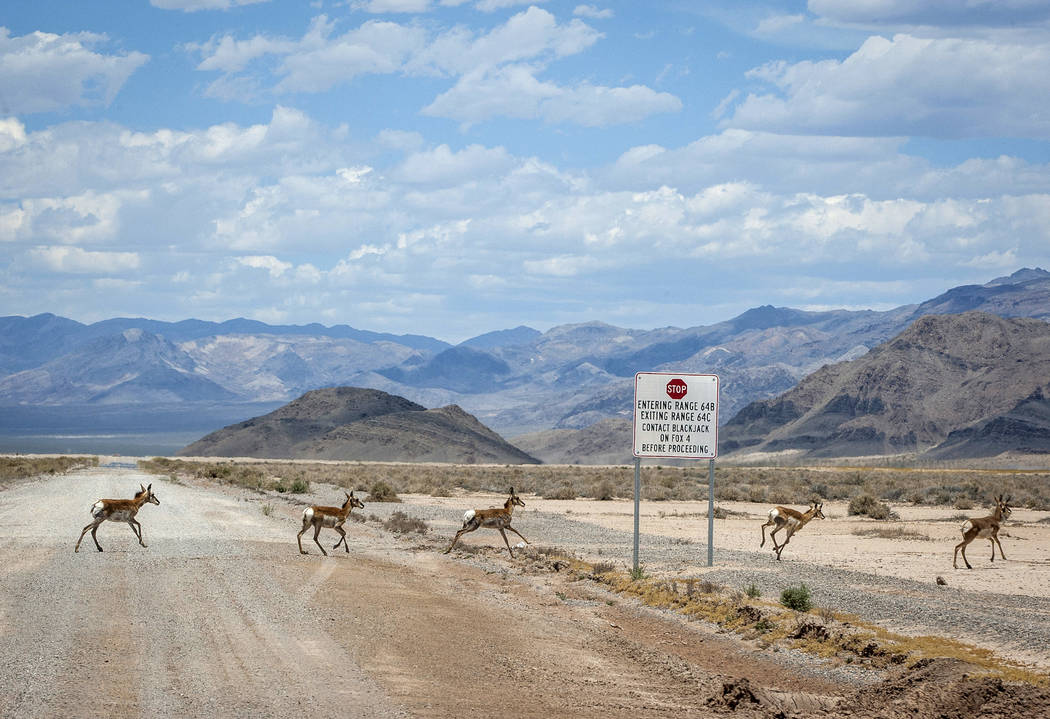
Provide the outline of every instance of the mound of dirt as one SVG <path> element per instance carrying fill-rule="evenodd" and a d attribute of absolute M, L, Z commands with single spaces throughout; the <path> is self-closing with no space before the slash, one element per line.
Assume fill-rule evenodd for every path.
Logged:
<path fill-rule="evenodd" d="M 850 717 L 861 716 L 884 719 L 936 717 L 946 719 L 970 719 L 978 716 L 982 719 L 1012 718 L 1020 716 L 1050 716 L 1050 690 L 1026 684 L 1007 683 L 998 678 L 981 675 L 974 666 L 955 659 L 926 659 L 878 684 L 866 688 L 839 703 L 832 716 Z"/>

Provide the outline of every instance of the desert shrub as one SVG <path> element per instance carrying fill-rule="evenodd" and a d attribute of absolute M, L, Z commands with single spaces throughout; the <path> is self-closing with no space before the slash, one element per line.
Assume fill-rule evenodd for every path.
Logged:
<path fill-rule="evenodd" d="M 784 606 L 795 611 L 806 612 L 810 610 L 811 606 L 809 589 L 804 583 L 796 587 L 790 587 L 783 590 L 780 597 L 780 603 Z"/>
<path fill-rule="evenodd" d="M 757 598 L 761 596 L 761 591 L 754 583 L 750 583 L 746 588 L 745 586 L 744 592 L 748 597 L 753 598 Z"/>
<path fill-rule="evenodd" d="M 560 486 L 550 489 L 543 494 L 543 499 L 560 500 L 574 500 L 577 496 L 575 491 L 570 484 L 562 484 Z"/>
<path fill-rule="evenodd" d="M 596 484 L 593 488 L 592 493 L 593 498 L 600 501 L 608 501 L 615 498 L 615 488 L 612 482 L 607 479 L 603 479 Z"/>
<path fill-rule="evenodd" d="M 369 487 L 369 501 L 376 502 L 389 502 L 398 503 L 402 501 L 391 486 L 386 482 L 382 480 L 377 480 Z"/>
<path fill-rule="evenodd" d="M 43 474 L 53 475 L 59 473 L 64 473 L 74 469 L 92 466 L 98 466 L 98 456 L 84 457 L 77 457 L 61 456 L 59 457 L 6 457 L 0 458 L 0 479 L 8 480 L 29 478 Z"/>
<path fill-rule="evenodd" d="M 395 533 L 402 534 L 413 532 L 424 534 L 428 531 L 428 527 L 422 519 L 410 516 L 400 511 L 395 511 L 391 515 L 383 524 L 384 528 Z"/>
<path fill-rule="evenodd" d="M 869 494 L 863 494 L 856 497 L 849 502 L 848 511 L 849 515 L 854 515 L 867 516 L 873 519 L 888 519 L 891 515 L 891 511 L 888 505 L 878 500 Z"/>
<path fill-rule="evenodd" d="M 963 496 L 958 496 L 953 504 L 953 509 L 965 510 L 969 510 L 973 508 L 974 504 L 972 500 L 967 497 Z"/>

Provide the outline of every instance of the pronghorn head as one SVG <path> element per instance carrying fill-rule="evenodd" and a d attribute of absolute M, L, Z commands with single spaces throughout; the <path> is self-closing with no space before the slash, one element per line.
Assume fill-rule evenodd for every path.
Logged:
<path fill-rule="evenodd" d="M 364 504 L 359 499 L 355 497 L 352 490 L 348 495 L 344 490 L 344 494 L 346 495 L 346 500 L 343 506 L 345 509 L 348 505 L 351 509 L 354 508 L 364 508 Z"/>
<path fill-rule="evenodd" d="M 524 507 L 525 505 L 524 501 L 519 497 L 515 493 L 513 487 L 510 487 L 509 494 L 510 492 L 510 496 L 507 502 L 507 507 L 516 506 Z"/>
<path fill-rule="evenodd" d="M 815 502 L 814 500 L 811 504 L 810 512 L 812 513 L 812 517 L 819 519 L 825 519 L 825 516 L 822 512 L 822 503 Z"/>
<path fill-rule="evenodd" d="M 160 506 L 160 500 L 152 492 L 152 483 L 148 486 L 144 486 L 140 483 L 140 491 L 135 498 L 138 499 L 142 498 L 142 502 L 147 502 Z"/>
<path fill-rule="evenodd" d="M 1012 512 L 1012 509 L 1009 505 L 1011 498 L 1006 496 L 1005 500 L 1001 494 L 996 499 L 996 503 L 997 511 L 1003 519 L 1008 519 Z"/>

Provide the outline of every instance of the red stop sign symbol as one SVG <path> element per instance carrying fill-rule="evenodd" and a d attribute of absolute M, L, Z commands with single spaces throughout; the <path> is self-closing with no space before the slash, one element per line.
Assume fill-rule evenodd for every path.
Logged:
<path fill-rule="evenodd" d="M 681 379 L 676 378 L 668 382 L 666 386 L 666 391 L 669 397 L 673 399 L 680 399 L 687 395 L 688 387 L 686 382 Z"/>

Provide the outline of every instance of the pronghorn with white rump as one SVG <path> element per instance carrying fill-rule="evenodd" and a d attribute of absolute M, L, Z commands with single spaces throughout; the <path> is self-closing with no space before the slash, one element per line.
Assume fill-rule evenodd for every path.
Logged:
<path fill-rule="evenodd" d="M 75 547 L 75 552 L 79 552 L 79 547 L 84 536 L 89 530 L 99 552 L 104 552 L 96 537 L 97 529 L 105 520 L 128 523 L 142 547 L 147 547 L 143 540 L 141 526 L 135 517 L 140 508 L 146 503 L 150 503 L 160 506 L 160 501 L 152 492 L 152 483 L 147 487 L 140 484 L 140 490 L 133 499 L 98 499 L 90 510 L 94 520 L 84 527 Z"/>
<path fill-rule="evenodd" d="M 308 554 L 301 546 L 301 537 L 311 525 L 314 529 L 313 539 L 326 557 L 327 553 L 318 540 L 319 533 L 322 527 L 334 528 L 342 536 L 333 547 L 333 551 L 342 543 L 348 554 L 350 552 L 346 543 L 346 535 L 343 525 L 354 507 L 363 508 L 364 504 L 354 496 L 353 490 L 348 494 L 344 492 L 346 500 L 341 507 L 323 506 L 312 506 L 305 509 L 302 518 L 302 528 L 297 537 L 298 546 L 301 554 Z"/>
<path fill-rule="evenodd" d="M 822 503 L 812 501 L 809 509 L 804 513 L 797 510 L 781 506 L 776 506 L 769 511 L 767 522 L 761 526 L 762 536 L 760 547 L 764 546 L 766 538 L 765 533 L 766 527 L 773 526 L 770 536 L 774 545 L 773 551 L 776 552 L 776 560 L 780 560 L 783 549 L 790 540 L 794 533 L 798 531 L 814 518 L 821 519 L 825 518 L 822 512 Z M 783 543 L 778 545 L 774 535 L 781 529 L 786 529 L 787 533 Z"/>
<path fill-rule="evenodd" d="M 463 534 L 474 531 L 482 527 L 499 529 L 512 558 L 513 552 L 504 530 L 511 530 L 527 544 L 529 543 L 527 539 L 511 526 L 512 515 L 514 506 L 524 507 L 525 503 L 515 493 L 511 486 L 509 497 L 502 508 L 494 508 L 477 510 L 473 509 L 466 511 L 463 518 L 463 526 L 456 534 L 445 554 L 450 552 Z"/>
<path fill-rule="evenodd" d="M 1004 498 L 1000 494 L 996 499 L 996 508 L 992 514 L 984 517 L 968 519 L 961 525 L 962 540 L 955 548 L 955 554 L 953 558 L 953 567 L 957 569 L 957 560 L 960 549 L 967 569 L 972 569 L 965 555 L 965 547 L 976 538 L 988 538 L 992 546 L 991 561 L 994 562 L 996 545 L 998 545 L 1001 558 L 1005 561 L 1005 556 L 998 538 L 998 532 L 1002 522 L 1011 515 L 1012 510 L 1009 506 L 1010 497 Z"/>

